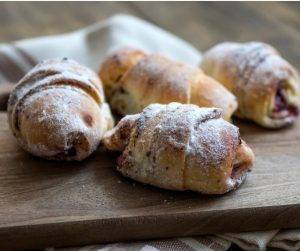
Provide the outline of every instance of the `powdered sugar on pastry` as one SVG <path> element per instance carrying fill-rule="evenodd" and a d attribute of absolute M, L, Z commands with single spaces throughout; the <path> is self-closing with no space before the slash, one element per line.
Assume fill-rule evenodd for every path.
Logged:
<path fill-rule="evenodd" d="M 108 107 L 104 102 L 104 98 L 101 83 L 96 74 L 86 68 L 71 60 L 63 59 L 52 59 L 45 61 L 38 65 L 23 78 L 12 93 L 9 100 L 8 111 L 10 126 L 15 136 L 23 148 L 33 154 L 42 157 L 52 159 L 75 160 L 80 160 L 85 158 L 91 154 L 97 147 L 105 131 L 109 129 L 113 126 L 113 120 Z"/>
<path fill-rule="evenodd" d="M 112 151 L 117 142 L 122 140 L 118 129 L 127 128 L 128 144 L 116 149 L 123 152 L 118 161 L 118 170 L 125 175 L 142 182 L 169 189 L 180 190 L 192 190 L 204 193 L 224 193 L 238 186 L 246 176 L 245 174 L 252 164 L 253 158 L 252 151 L 240 140 L 238 128 L 222 119 L 221 109 L 211 108 L 200 108 L 194 105 L 184 105 L 177 103 L 171 103 L 167 105 L 153 104 L 144 109 L 142 113 L 129 118 L 123 118 L 115 129 L 104 136 L 104 145 Z M 245 167 L 239 175 L 231 176 L 233 169 L 237 172 L 241 166 Z M 237 158 L 236 152 L 243 146 Z"/>
<path fill-rule="evenodd" d="M 202 61 L 201 66 L 205 73 L 216 79 L 237 96 L 239 105 L 237 115 L 244 118 L 250 119 L 265 127 L 276 128 L 285 126 L 294 122 L 299 114 L 300 96 L 300 80 L 295 68 L 282 58 L 278 51 L 271 46 L 264 43 L 256 42 L 248 43 L 222 43 L 215 46 L 205 53 Z M 285 104 L 276 108 L 276 99 L 281 99 L 284 95 Z"/>

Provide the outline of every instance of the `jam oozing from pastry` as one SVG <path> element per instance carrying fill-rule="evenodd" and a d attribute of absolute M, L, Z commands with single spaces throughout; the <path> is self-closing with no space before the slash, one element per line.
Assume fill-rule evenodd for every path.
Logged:
<path fill-rule="evenodd" d="M 272 114 L 272 118 L 277 119 L 283 119 L 289 117 L 298 117 L 299 115 L 299 110 L 297 106 L 289 104 L 285 96 L 285 93 L 283 88 L 278 88 L 278 89 L 275 96 L 275 103 L 274 108 Z"/>

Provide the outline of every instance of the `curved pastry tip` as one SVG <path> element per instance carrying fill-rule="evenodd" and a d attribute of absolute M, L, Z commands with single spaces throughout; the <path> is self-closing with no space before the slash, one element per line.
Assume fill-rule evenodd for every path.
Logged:
<path fill-rule="evenodd" d="M 238 145 L 235 158 L 230 176 L 230 181 L 228 182 L 232 185 L 232 189 L 236 188 L 243 182 L 246 177 L 247 173 L 250 171 L 254 161 L 254 154 L 250 147 L 242 140 L 241 139 L 241 143 Z"/>
<path fill-rule="evenodd" d="M 131 132 L 133 128 L 137 118 L 139 117 L 139 113 L 135 115 L 128 115 L 121 119 L 121 120 L 117 125 L 117 126 L 110 130 L 105 133 L 102 139 L 102 143 L 106 149 L 110 150 L 111 151 L 123 151 L 127 145 L 129 141 Z"/>

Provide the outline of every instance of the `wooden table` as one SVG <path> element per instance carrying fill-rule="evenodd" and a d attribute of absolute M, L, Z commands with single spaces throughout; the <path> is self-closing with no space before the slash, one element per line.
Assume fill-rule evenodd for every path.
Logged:
<path fill-rule="evenodd" d="M 200 3 L 192 2 L 186 3 L 152 2 L 76 2 L 43 2 L 21 3 L 1 2 L 0 7 L 0 42 L 6 42 L 23 38 L 67 32 L 106 18 L 117 13 L 128 13 L 150 21 L 170 31 L 188 41 L 201 50 L 205 50 L 214 44 L 225 40 L 244 41 L 257 40 L 270 43 L 280 50 L 285 57 L 299 69 L 300 65 L 300 55 L 299 51 L 300 37 L 300 20 L 299 16 L 300 8 L 300 3 L 258 3 L 246 2 L 224 3 Z"/>

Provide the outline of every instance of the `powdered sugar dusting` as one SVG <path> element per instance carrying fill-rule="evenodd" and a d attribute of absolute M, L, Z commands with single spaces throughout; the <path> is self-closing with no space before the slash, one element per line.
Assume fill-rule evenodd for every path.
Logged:
<path fill-rule="evenodd" d="M 9 120 L 12 130 L 22 146 L 24 148 L 35 155 L 42 157 L 72 159 L 81 159 L 89 155 L 97 146 L 104 132 L 112 126 L 113 122 L 107 106 L 104 102 L 103 92 L 101 83 L 96 74 L 72 60 L 62 59 L 53 59 L 45 61 L 38 65 L 25 76 L 11 95 L 9 105 Z M 31 128 L 33 124 L 38 128 Z"/>
<path fill-rule="evenodd" d="M 45 157 L 45 155 L 50 157 L 63 152 L 67 152 L 72 146 L 73 142 L 79 139 L 80 135 L 85 135 L 85 138 L 90 141 L 91 149 L 86 149 L 88 152 L 93 151 L 104 132 L 106 128 L 106 120 L 99 121 L 99 117 L 103 116 L 98 108 L 96 103 L 88 104 L 90 98 L 86 94 L 86 93 L 68 86 L 66 87 L 59 87 L 46 89 L 29 96 L 24 104 L 34 104 L 41 103 L 39 109 L 34 109 L 29 111 L 26 107 L 22 110 L 25 115 L 21 117 L 22 119 L 22 124 L 27 114 L 30 114 L 31 122 L 37 121 L 40 127 L 35 131 L 31 132 L 40 135 L 45 131 L 48 134 L 44 136 L 49 138 L 49 139 L 37 144 L 30 144 L 30 139 L 35 136 L 31 135 L 27 135 L 27 131 L 20 131 L 26 140 L 26 144 L 29 144 L 30 151 L 36 155 Z M 85 111 L 93 107 L 97 111 L 96 114 L 90 113 L 87 115 L 97 120 L 92 128 L 84 122 L 84 117 Z M 87 109 L 84 107 L 88 105 Z"/>
<path fill-rule="evenodd" d="M 259 73 L 259 81 L 252 81 L 252 84 L 259 85 L 271 84 L 275 81 L 269 81 L 267 79 L 277 75 L 277 78 L 281 78 L 282 70 L 290 77 L 296 77 L 296 71 L 288 62 L 283 59 L 275 48 L 267 44 L 258 42 L 240 43 L 228 43 L 222 43 L 212 48 L 205 54 L 202 66 L 203 66 L 204 70 L 209 72 L 211 71 L 215 71 L 218 67 L 217 65 L 225 66 L 227 71 L 231 71 L 230 75 L 235 77 L 239 85 L 244 85 L 248 83 L 250 79 Z M 214 68 L 209 64 L 214 63 Z M 213 72 L 212 75 L 216 75 Z M 216 68 L 215 70 L 211 69 Z"/>
<path fill-rule="evenodd" d="M 214 173 L 215 176 L 208 179 L 205 182 L 218 191 L 227 191 L 233 188 L 229 183 L 231 182 L 235 184 L 234 180 L 228 181 L 235 157 L 236 150 L 239 143 L 239 132 L 237 127 L 227 122 L 221 118 L 222 114 L 221 110 L 216 108 L 200 108 L 195 105 L 185 105 L 178 103 L 171 103 L 167 105 L 153 104 L 144 109 L 140 116 L 137 118 L 136 127 L 131 135 L 130 142 L 120 158 L 118 168 L 123 174 L 144 182 L 150 182 L 150 184 L 182 190 L 191 188 L 185 185 L 185 172 L 187 168 L 197 169 L 196 172 L 200 173 L 204 177 Z M 173 178 L 176 172 L 176 180 L 169 177 L 166 173 L 170 167 L 172 171 Z M 206 188 L 202 187 L 204 192 L 210 192 Z M 173 164 L 169 163 L 170 160 Z"/>
<path fill-rule="evenodd" d="M 214 159 L 216 168 L 226 156 L 227 152 L 224 135 L 229 135 L 233 137 L 236 145 L 238 143 L 239 133 L 238 128 L 222 119 L 221 118 L 222 113 L 220 109 L 214 108 L 200 108 L 195 105 L 184 105 L 177 103 L 171 103 L 168 105 L 152 104 L 144 110 L 140 117 L 140 129 L 143 130 L 147 124 L 151 123 L 159 118 L 159 123 L 155 122 L 157 124 L 153 130 L 157 130 L 160 137 L 168 137 L 167 142 L 176 145 L 181 144 L 185 149 L 187 155 L 194 155 L 201 159 L 200 162 L 203 167 L 211 164 Z M 183 130 L 188 136 L 187 142 L 179 138 L 178 131 Z"/>
<path fill-rule="evenodd" d="M 76 62 L 72 60 L 64 59 L 49 59 L 42 62 L 36 66 L 23 77 L 20 81 L 16 87 L 10 100 L 10 105 L 14 106 L 16 102 L 24 97 L 28 92 L 46 85 L 56 84 L 63 81 L 65 82 L 62 84 L 76 84 L 88 92 L 94 93 L 94 97 L 98 103 L 104 102 L 104 97 L 102 85 L 99 79 L 96 74 L 89 69 L 85 67 L 80 65 Z"/>
<path fill-rule="evenodd" d="M 281 57 L 278 51 L 268 44 L 257 42 L 252 42 L 248 43 L 222 43 L 209 50 L 204 56 L 202 66 L 205 72 L 221 82 L 231 91 L 237 96 L 239 105 L 238 110 L 238 114 L 243 117 L 254 120 L 258 123 L 268 127 L 276 127 L 287 123 L 283 120 L 280 122 L 273 119 L 272 114 L 274 107 L 274 99 L 278 89 L 283 88 L 289 90 L 289 105 L 294 106 L 299 106 L 298 102 L 295 102 L 296 98 L 300 93 L 299 77 L 294 67 Z"/>
<path fill-rule="evenodd" d="M 194 105 L 181 105 L 176 103 L 172 103 L 167 106 L 165 122 L 165 128 L 163 128 L 163 132 L 172 136 L 172 131 L 176 130 L 180 126 L 187 129 L 187 133 L 189 134 L 189 139 L 185 147 L 187 157 L 196 158 L 200 168 L 205 168 L 212 167 L 218 168 L 224 161 L 228 155 L 228 143 L 224 137 L 224 135 L 229 135 L 235 140 L 234 144 L 237 145 L 239 135 L 237 127 L 221 119 L 222 113 L 220 109 L 212 108 L 200 108 Z"/>

